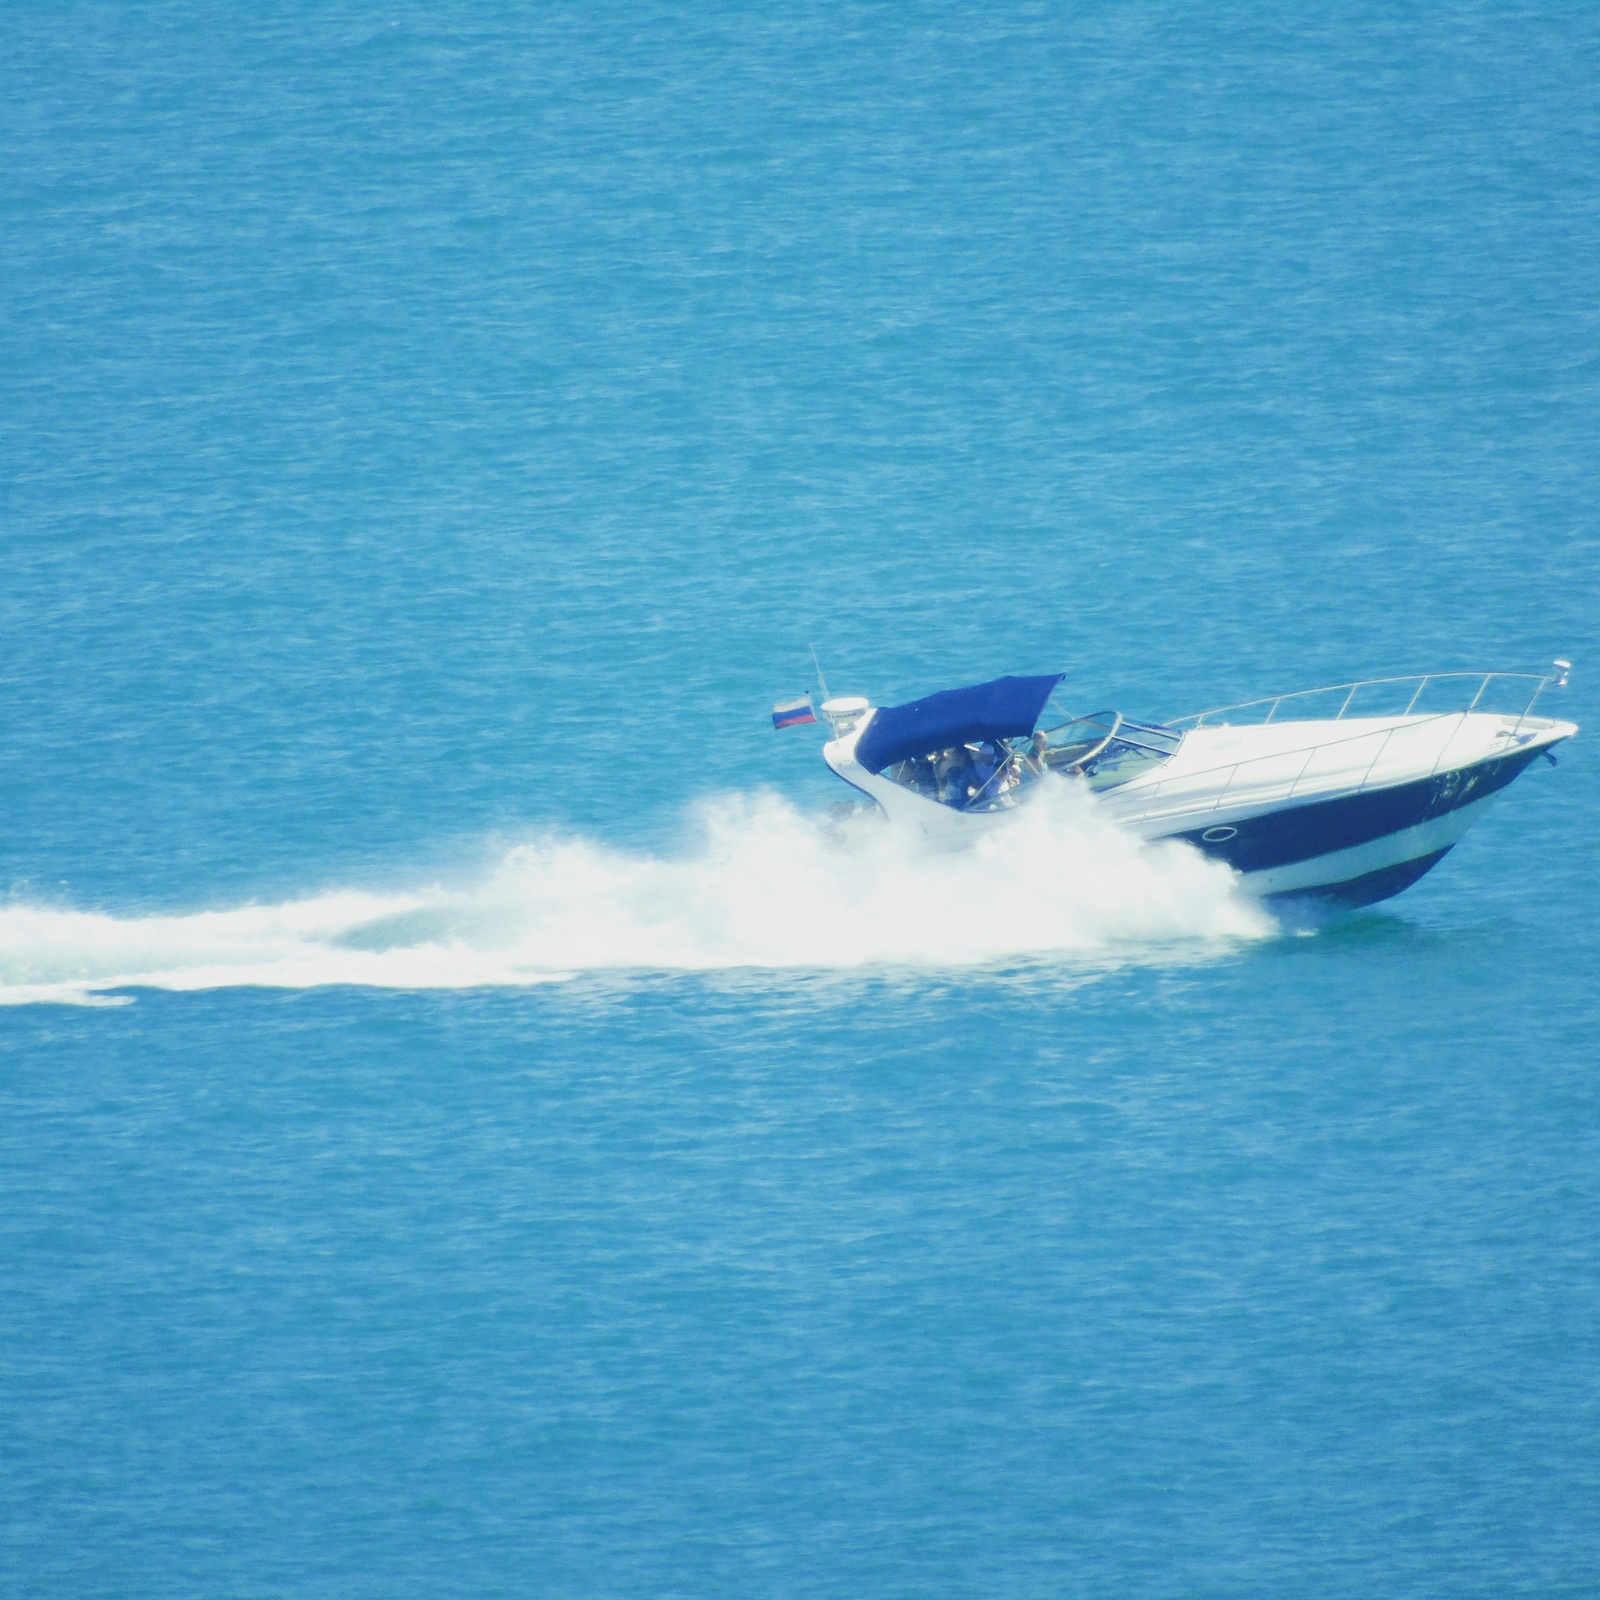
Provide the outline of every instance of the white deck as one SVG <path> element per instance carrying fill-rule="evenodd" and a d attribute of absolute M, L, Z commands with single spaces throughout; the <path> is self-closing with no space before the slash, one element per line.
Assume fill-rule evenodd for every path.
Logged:
<path fill-rule="evenodd" d="M 1182 830 L 1193 817 L 1213 816 L 1220 824 L 1279 807 L 1402 785 L 1471 766 L 1520 749 L 1541 748 L 1574 734 L 1575 725 L 1550 719 L 1480 713 L 1453 712 L 1439 715 L 1352 719 L 1191 728 L 1170 762 L 1099 796 L 1108 815 L 1148 836 Z"/>

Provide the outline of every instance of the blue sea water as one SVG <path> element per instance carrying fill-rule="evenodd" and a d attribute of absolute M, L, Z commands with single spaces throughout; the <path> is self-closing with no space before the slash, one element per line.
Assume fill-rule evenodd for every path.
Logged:
<path fill-rule="evenodd" d="M 1600 866 L 1592 737 L 1600 676 L 1600 14 L 1582 5 L 892 5 L 12 3 L 0 19 L 0 944 L 0 1388 L 0 1588 L 20 1596 L 1571 1596 L 1600 1594 Z M 813 642 L 833 688 L 889 701 L 1007 671 L 1064 671 L 1079 704 L 1154 716 L 1360 675 L 1578 664 L 1549 707 L 1585 726 L 1404 897 L 1314 931 L 1275 926 L 1196 860 L 1139 851 L 1083 823 L 982 865 L 830 850 L 815 820 L 837 796 L 810 729 L 773 735 L 766 708 L 810 685 Z"/>

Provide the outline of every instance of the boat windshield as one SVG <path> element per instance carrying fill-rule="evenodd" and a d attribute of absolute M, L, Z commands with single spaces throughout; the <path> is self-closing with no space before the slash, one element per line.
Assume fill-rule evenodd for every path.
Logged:
<path fill-rule="evenodd" d="M 1132 721 L 1108 710 L 1038 731 L 1031 741 L 1023 738 L 982 741 L 904 759 L 886 768 L 882 776 L 956 809 L 981 811 L 1006 808 L 1015 804 L 1019 791 L 1048 771 L 1081 779 L 1097 792 L 1121 785 L 1170 758 L 1182 740 L 1181 731 Z"/>
<path fill-rule="evenodd" d="M 1044 739 L 1043 762 L 1049 770 L 1085 779 L 1093 790 L 1105 790 L 1127 782 L 1170 758 L 1181 742 L 1182 732 L 1157 725 L 1136 722 L 1112 711 L 1102 711 L 1042 731 Z"/>

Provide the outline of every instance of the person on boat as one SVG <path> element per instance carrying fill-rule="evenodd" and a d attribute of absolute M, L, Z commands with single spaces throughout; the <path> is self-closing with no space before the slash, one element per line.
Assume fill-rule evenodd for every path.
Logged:
<path fill-rule="evenodd" d="M 926 797 L 937 799 L 939 795 L 939 783 L 935 767 L 937 754 L 909 757 L 906 763 L 906 779 L 907 785 Z"/>
<path fill-rule="evenodd" d="M 1050 763 L 1049 754 L 1048 735 L 1041 730 L 1033 735 L 1029 749 L 1023 758 L 1027 770 L 1037 777 L 1053 771 L 1067 777 L 1079 777 L 1084 775 L 1083 765 L 1074 763 L 1065 767 Z"/>
<path fill-rule="evenodd" d="M 1008 742 L 1002 745 L 1002 772 L 997 784 L 998 789 L 1010 791 L 1018 788 L 1035 776 L 1028 762 L 1029 746 L 1019 743 L 1013 744 Z"/>
<path fill-rule="evenodd" d="M 965 806 L 969 797 L 972 775 L 971 754 L 963 744 L 945 751 L 938 762 L 938 797 L 942 803 L 959 809 Z"/>
<path fill-rule="evenodd" d="M 974 800 L 981 803 L 994 800 L 998 787 L 994 781 L 999 770 L 999 759 L 994 747 L 989 741 L 981 741 L 971 762 L 970 777 Z"/>

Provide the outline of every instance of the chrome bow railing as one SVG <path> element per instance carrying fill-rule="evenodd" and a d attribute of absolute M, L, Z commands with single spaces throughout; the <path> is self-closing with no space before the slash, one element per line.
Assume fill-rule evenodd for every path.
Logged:
<path fill-rule="evenodd" d="M 1499 694 L 1491 694 L 1492 685 L 1532 685 L 1518 716 L 1525 719 L 1544 688 L 1557 680 L 1551 676 L 1521 673 L 1480 673 L 1456 672 L 1363 680 L 1258 699 L 1175 718 L 1166 725 L 1179 728 L 1230 725 L 1240 720 L 1236 714 L 1267 707 L 1264 717 L 1243 719 L 1252 724 L 1273 722 L 1283 706 L 1322 697 L 1343 696 L 1333 717 L 1319 716 L 1312 720 L 1342 720 L 1348 715 L 1411 715 L 1432 685 L 1451 685 L 1445 692 L 1453 699 L 1471 697 L 1468 704 L 1430 705 L 1424 715 L 1477 710 L 1487 695 L 1496 700 Z M 1367 706 L 1351 711 L 1365 691 L 1383 691 L 1364 695 L 1368 702 L 1377 699 L 1389 702 L 1380 708 Z M 1395 709 L 1401 700 L 1407 701 L 1401 709 Z M 1218 724 L 1219 717 L 1228 719 L 1226 724 Z"/>
<path fill-rule="evenodd" d="M 1172 720 L 1167 727 L 1182 728 L 1267 725 L 1285 705 L 1322 696 L 1341 696 L 1336 713 L 1308 719 L 1324 724 L 1366 716 L 1391 718 L 1388 728 L 1362 730 L 1170 776 L 1101 795 L 1121 823 L 1137 823 L 1163 813 L 1204 815 L 1224 808 L 1242 770 L 1253 769 L 1258 779 L 1246 784 L 1252 801 L 1294 799 L 1304 783 L 1309 794 L 1320 783 L 1334 793 L 1362 792 L 1367 788 L 1397 732 L 1421 738 L 1427 726 L 1456 718 L 1457 723 L 1435 753 L 1427 776 L 1436 776 L 1467 715 L 1479 710 L 1517 719 L 1504 736 L 1515 740 L 1543 688 L 1562 679 L 1530 674 L 1450 673 L 1362 681 L 1260 699 Z M 1349 761 L 1334 760 L 1312 775 L 1312 762 L 1321 752 L 1346 750 L 1366 740 L 1374 749 L 1362 769 L 1362 754 Z M 1455 685 L 1452 707 L 1417 711 L 1431 685 Z M 1516 695 L 1521 708 L 1495 711 L 1499 684 L 1522 684 Z M 1361 691 L 1382 687 L 1386 692 L 1383 710 L 1360 705 Z M 1263 785 L 1258 778 L 1277 763 L 1283 780 Z M 1235 713 L 1266 708 L 1265 715 L 1234 721 Z M 1210 792 L 1207 803 L 1197 803 L 1196 789 Z M 1359 769 L 1362 776 L 1352 784 L 1351 777 Z"/>

